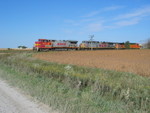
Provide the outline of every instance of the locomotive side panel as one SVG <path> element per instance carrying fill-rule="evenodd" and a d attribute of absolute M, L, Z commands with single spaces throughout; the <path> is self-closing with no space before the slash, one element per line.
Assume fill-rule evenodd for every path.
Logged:
<path fill-rule="evenodd" d="M 39 39 L 39 40 L 35 42 L 33 49 L 34 50 L 35 50 L 39 51 L 43 49 L 43 50 L 46 49 L 47 49 L 47 50 L 52 48 L 52 42 L 50 40 L 44 39 Z"/>
<path fill-rule="evenodd" d="M 68 40 L 69 44 L 69 48 L 70 48 L 74 49 L 72 48 L 78 49 L 78 43 L 77 45 L 78 41 L 76 41 Z"/>
<path fill-rule="evenodd" d="M 109 47 L 108 43 L 102 42 L 100 43 L 99 44 L 99 48 L 108 48 Z"/>
<path fill-rule="evenodd" d="M 82 42 L 79 47 L 81 49 L 92 49 L 90 48 L 97 49 L 99 46 L 99 41 L 82 41 Z"/>
<path fill-rule="evenodd" d="M 64 40 L 59 40 L 54 42 L 53 43 L 53 48 L 58 48 L 62 49 L 60 48 L 73 49 L 77 49 L 78 47 L 77 42 L 78 44 L 78 41 Z"/>
<path fill-rule="evenodd" d="M 131 49 L 140 49 L 140 45 L 136 43 L 131 43 L 130 46 Z"/>
<path fill-rule="evenodd" d="M 64 40 L 57 40 L 55 41 L 54 41 L 52 46 L 54 47 L 52 48 L 64 48 L 69 47 L 69 42 L 68 42 Z"/>

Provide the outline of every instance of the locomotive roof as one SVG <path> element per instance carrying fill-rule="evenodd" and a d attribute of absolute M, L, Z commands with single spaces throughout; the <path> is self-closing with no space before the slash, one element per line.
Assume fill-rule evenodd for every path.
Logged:
<path fill-rule="evenodd" d="M 79 41 L 72 40 L 68 40 L 66 41 L 73 42 L 77 42 Z"/>
<path fill-rule="evenodd" d="M 40 40 L 49 40 L 47 39 L 37 39 Z"/>
<path fill-rule="evenodd" d="M 112 42 L 98 41 L 82 41 L 82 43 L 86 42 L 87 43 L 92 43 L 90 42 L 95 43 L 102 43 L 115 44 L 125 44 L 125 42 Z M 66 41 L 71 42 L 77 43 L 79 41 L 73 40 L 60 40 L 46 39 L 37 39 L 40 41 L 45 41 L 43 40 L 50 41 L 63 41 L 68 42 Z M 129 43 L 132 44 L 139 44 L 137 43 Z"/>
<path fill-rule="evenodd" d="M 47 39 L 37 39 L 43 41 L 43 40 L 56 41 L 64 41 L 75 42 L 79 42 L 75 40 L 59 40 Z"/>
<path fill-rule="evenodd" d="M 37 39 L 42 41 L 45 40 L 55 41 L 57 40 L 47 39 Z"/>
<path fill-rule="evenodd" d="M 115 44 L 124 44 L 124 42 L 120 43 L 122 42 L 107 42 L 103 41 L 100 43 L 104 43 Z"/>
<path fill-rule="evenodd" d="M 132 44 L 139 44 L 137 43 L 129 43 Z"/>
<path fill-rule="evenodd" d="M 99 43 L 99 41 L 81 41 L 84 42 L 94 42 Z"/>

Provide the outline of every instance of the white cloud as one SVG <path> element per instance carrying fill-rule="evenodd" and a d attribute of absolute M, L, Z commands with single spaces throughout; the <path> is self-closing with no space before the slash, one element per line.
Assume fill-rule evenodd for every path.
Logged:
<path fill-rule="evenodd" d="M 123 6 L 109 6 L 111 7 L 107 7 L 102 10 L 104 11 L 111 11 L 123 8 Z"/>
<path fill-rule="evenodd" d="M 82 19 L 81 22 L 89 22 L 96 21 L 98 19 L 92 18 L 84 18 L 86 19 Z"/>
<path fill-rule="evenodd" d="M 118 22 L 114 22 L 114 25 L 113 23 L 114 26 L 108 26 L 111 28 L 116 28 L 126 26 L 136 25 L 137 24 L 141 21 L 142 21 L 143 18 L 147 16 L 150 16 L 150 6 L 147 6 L 137 9 L 134 11 L 124 14 L 122 14 L 118 16 L 115 18 L 113 19 Z"/>
<path fill-rule="evenodd" d="M 80 19 L 76 20 L 77 21 L 71 20 L 65 21 L 67 22 L 69 26 L 73 26 L 72 29 L 74 29 L 79 32 L 90 33 L 102 31 L 102 30 L 113 29 L 119 28 L 127 26 L 135 25 L 137 24 L 145 18 L 145 17 L 150 16 L 150 7 L 146 6 L 142 8 L 137 9 L 128 13 L 119 15 L 111 15 L 115 17 L 113 20 L 113 18 L 109 18 L 98 14 L 101 13 L 103 11 L 111 11 L 119 9 L 124 7 L 118 6 L 114 6 L 112 7 L 107 7 L 103 8 L 100 12 L 100 10 L 92 12 L 85 16 Z M 70 31 L 66 31 L 66 33 L 70 33 Z"/>
<path fill-rule="evenodd" d="M 63 32 L 67 34 L 69 34 L 73 33 L 73 31 L 69 29 L 63 29 Z"/>
<path fill-rule="evenodd" d="M 137 17 L 141 17 L 150 15 L 150 6 L 145 6 L 147 7 L 144 7 L 133 12 L 125 14 L 120 15 L 114 19 L 117 19 L 115 20 L 121 19 L 125 19 Z"/>
<path fill-rule="evenodd" d="M 98 10 L 96 11 L 90 12 L 90 13 L 82 17 L 92 17 L 100 13 L 102 11 Z"/>
<path fill-rule="evenodd" d="M 92 23 L 88 25 L 87 24 L 86 31 L 93 32 L 97 32 L 102 30 L 103 29 L 103 25 L 100 23 Z"/>
<path fill-rule="evenodd" d="M 74 26 L 78 26 L 80 23 L 76 21 L 69 19 L 67 19 L 63 21 L 66 22 L 64 23 L 70 24 Z"/>
<path fill-rule="evenodd" d="M 103 12 L 116 10 L 124 7 L 122 6 L 109 6 L 111 7 L 106 7 L 99 10 L 94 11 L 89 13 L 82 17 L 92 17 L 97 15 Z"/>
<path fill-rule="evenodd" d="M 138 24 L 140 20 L 139 18 L 133 18 L 135 19 L 126 20 L 122 20 L 118 22 L 115 23 L 116 27 L 120 27 L 132 25 Z"/>

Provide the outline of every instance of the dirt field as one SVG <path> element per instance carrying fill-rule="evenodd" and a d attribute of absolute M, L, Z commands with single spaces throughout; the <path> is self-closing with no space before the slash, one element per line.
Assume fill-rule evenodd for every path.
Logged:
<path fill-rule="evenodd" d="M 83 66 L 93 67 L 119 71 L 130 72 L 138 74 L 144 76 L 150 76 L 150 50 L 100 50 L 96 51 L 63 51 L 45 52 L 45 53 L 43 52 L 36 55 L 35 56 L 35 57 L 40 59 L 45 60 L 52 62 L 56 62 L 64 64 L 71 64 Z"/>

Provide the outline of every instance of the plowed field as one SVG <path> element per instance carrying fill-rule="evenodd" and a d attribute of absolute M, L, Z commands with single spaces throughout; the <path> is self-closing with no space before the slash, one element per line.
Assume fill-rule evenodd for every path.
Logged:
<path fill-rule="evenodd" d="M 130 72 L 144 76 L 150 76 L 150 50 L 100 50 L 96 51 L 62 51 L 46 52 L 42 52 L 35 55 L 34 57 L 44 60 L 52 62 L 55 62 L 65 64 L 71 64 L 83 66 L 93 67 L 106 69 L 120 71 L 126 72 Z"/>

